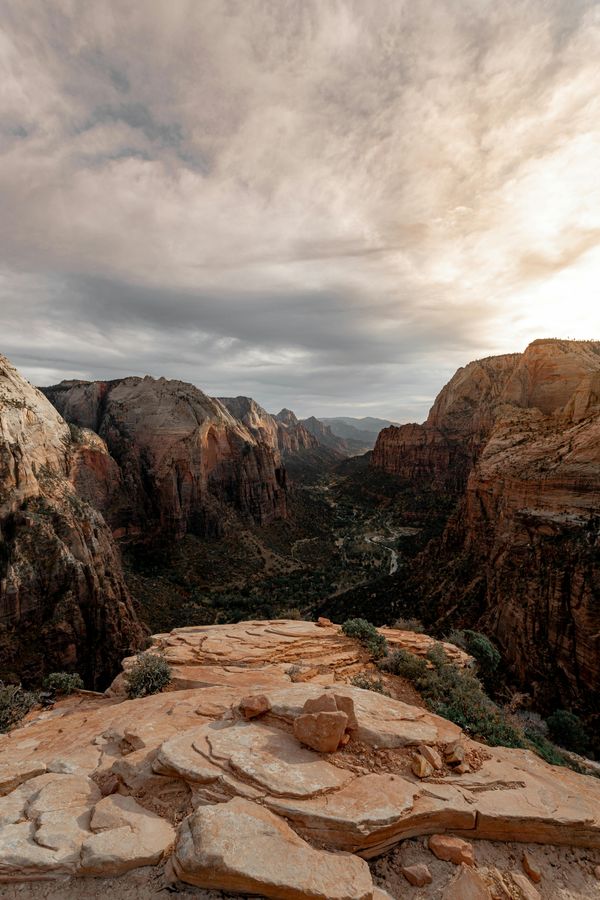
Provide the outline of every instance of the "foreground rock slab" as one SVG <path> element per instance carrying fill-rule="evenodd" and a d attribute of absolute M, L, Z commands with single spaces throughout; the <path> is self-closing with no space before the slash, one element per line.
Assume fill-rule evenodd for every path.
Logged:
<path fill-rule="evenodd" d="M 277 900 L 372 900 L 373 886 L 368 865 L 357 857 L 347 854 L 333 854 L 312 848 L 277 816 L 251 801 L 235 799 L 228 803 L 200 808 L 181 825 L 173 858 L 173 869 L 178 878 L 186 883 L 228 891 L 256 893 Z"/>
<path fill-rule="evenodd" d="M 436 834 L 448 837 L 600 849 L 600 781 L 549 765 L 529 751 L 486 747 L 466 737 L 456 725 L 425 710 L 347 683 L 356 671 L 362 650 L 333 627 L 324 628 L 298 621 L 269 621 L 181 630 L 155 638 L 154 648 L 162 647 L 190 673 L 163 693 L 135 700 L 96 696 L 71 697 L 29 717 L 24 725 L 0 739 L 0 881 L 40 880 L 92 874 L 108 878 L 170 858 L 176 825 L 205 808 L 216 810 L 236 800 L 248 801 L 318 853 L 329 851 L 328 861 L 376 858 L 409 838 Z M 294 723 L 302 714 L 340 713 L 349 717 L 342 747 L 326 755 L 302 745 L 294 734 Z M 257 694 L 268 698 L 270 708 L 246 721 L 239 702 Z M 470 770 L 460 773 L 443 758 L 448 744 L 459 744 Z M 410 768 L 415 752 L 440 766 L 420 780 Z M 426 849 L 419 862 L 429 863 L 433 877 L 441 864 Z M 549 884 L 549 872 L 544 870 L 541 893 Z M 411 890 L 404 876 L 400 874 L 402 890 Z M 518 870 L 523 851 L 516 852 Z"/>

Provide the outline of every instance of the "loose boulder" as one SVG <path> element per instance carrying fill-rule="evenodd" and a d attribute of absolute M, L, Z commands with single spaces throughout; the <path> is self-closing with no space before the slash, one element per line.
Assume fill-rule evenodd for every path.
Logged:
<path fill-rule="evenodd" d="M 240 711 L 245 719 L 250 719 L 255 718 L 266 713 L 272 708 L 269 699 L 263 694 L 258 694 L 256 695 L 250 695 L 242 698 L 239 704 Z"/>
<path fill-rule="evenodd" d="M 539 869 L 531 855 L 526 850 L 523 854 L 522 863 L 524 871 L 534 883 L 540 883 L 542 876 Z"/>
<path fill-rule="evenodd" d="M 300 742 L 311 748 L 320 752 L 333 752 L 337 750 L 344 736 L 348 720 L 346 714 L 340 711 L 309 713 L 299 716 L 294 722 L 294 734 Z"/>
<path fill-rule="evenodd" d="M 434 834 L 429 837 L 428 846 L 432 853 L 439 859 L 451 862 L 457 865 L 462 864 L 469 866 L 475 866 L 473 846 L 470 842 L 454 836 L 445 834 Z"/>
<path fill-rule="evenodd" d="M 301 715 L 296 717 L 293 724 L 294 734 L 300 742 L 320 752 L 333 752 L 348 742 L 350 736 L 358 730 L 358 724 L 355 713 L 353 701 L 351 697 L 336 694 L 323 694 L 316 697 L 308 698 L 304 704 Z"/>
<path fill-rule="evenodd" d="M 412 885 L 418 887 L 422 887 L 432 882 L 432 876 L 428 867 L 424 864 L 416 864 L 414 865 L 402 867 L 401 871 L 405 879 Z"/>
<path fill-rule="evenodd" d="M 416 776 L 421 779 L 429 777 L 434 774 L 434 769 L 430 762 L 425 757 L 419 753 L 418 753 L 413 756 L 411 764 L 411 769 Z"/>

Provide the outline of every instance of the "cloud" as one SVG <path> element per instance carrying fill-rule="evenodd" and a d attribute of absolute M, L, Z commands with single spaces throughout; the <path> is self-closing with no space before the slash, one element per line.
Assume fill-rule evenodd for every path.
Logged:
<path fill-rule="evenodd" d="M 266 407 L 294 406 L 300 414 L 365 411 L 418 420 L 453 369 L 475 357 L 519 348 L 535 337 L 569 330 L 569 336 L 600 336 L 598 293 L 600 201 L 596 164 L 600 151 L 600 8 L 591 0 L 512 0 L 500 5 L 487 0 L 379 0 L 375 5 L 352 0 L 226 0 L 157 0 L 95 4 L 56 0 L 51 4 L 0 2 L 3 94 L 0 100 L 0 348 L 37 383 L 73 376 L 107 377 L 138 372 L 185 378 L 218 395 L 251 393 Z"/>

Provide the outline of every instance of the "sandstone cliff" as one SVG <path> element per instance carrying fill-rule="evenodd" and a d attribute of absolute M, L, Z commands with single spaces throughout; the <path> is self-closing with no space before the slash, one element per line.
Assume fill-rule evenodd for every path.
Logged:
<path fill-rule="evenodd" d="M 120 471 L 119 489 L 103 509 L 115 532 L 120 535 L 159 532 L 164 536 L 180 537 L 190 530 L 202 535 L 219 534 L 232 513 L 262 525 L 286 515 L 285 471 L 267 433 L 258 438 L 220 403 L 188 383 L 147 377 L 104 382 L 67 382 L 45 389 L 45 393 L 66 420 L 78 426 L 93 429 L 105 442 Z"/>
<path fill-rule="evenodd" d="M 36 684 L 45 672 L 64 669 L 79 670 L 89 686 L 103 684 L 111 677 L 125 649 L 139 646 L 145 634 L 138 622 L 121 573 L 119 555 L 102 515 L 81 499 L 73 485 L 85 477 L 84 455 L 88 452 L 84 434 L 74 440 L 69 427 L 43 395 L 24 380 L 5 358 L 0 356 L 0 619 L 3 627 L 0 642 L 0 677 L 18 676 Z M 103 460 L 110 460 L 105 448 L 99 445 L 94 452 Z"/>
<path fill-rule="evenodd" d="M 281 411 L 288 414 L 280 418 L 281 414 L 274 416 L 269 414 L 257 403 L 253 399 L 242 396 L 232 398 L 219 397 L 219 400 L 235 418 L 242 422 L 255 437 L 280 453 L 285 461 L 289 456 L 317 449 L 319 444 L 316 438 L 300 423 L 290 410 Z"/>
<path fill-rule="evenodd" d="M 480 627 L 493 635 L 520 681 L 543 702 L 575 702 L 588 709 L 599 709 L 600 652 L 600 343 L 544 340 L 533 342 L 524 353 L 478 361 L 460 370 L 438 396 L 426 423 L 383 430 L 373 454 L 373 465 L 406 479 L 420 479 L 434 490 L 454 492 L 460 503 L 440 542 L 434 542 L 416 564 L 421 600 L 429 622 L 446 615 L 446 622 Z"/>
<path fill-rule="evenodd" d="M 313 416 L 301 420 L 301 424 L 307 429 L 309 433 L 315 437 L 319 444 L 335 452 L 341 456 L 350 456 L 351 452 L 346 441 L 333 433 L 330 427 L 320 420 Z"/>

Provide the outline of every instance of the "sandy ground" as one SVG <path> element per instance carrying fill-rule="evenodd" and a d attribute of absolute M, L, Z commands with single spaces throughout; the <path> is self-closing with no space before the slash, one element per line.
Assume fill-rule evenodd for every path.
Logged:
<path fill-rule="evenodd" d="M 543 900 L 600 900 L 600 880 L 593 870 L 600 865 L 600 850 L 482 841 L 473 841 L 478 869 L 488 882 L 498 900 L 523 900 L 524 896 L 511 878 L 510 872 L 522 873 L 522 857 L 525 849 L 542 874 L 541 882 L 534 886 Z M 148 898 L 193 898 L 197 900 L 223 900 L 232 896 L 169 881 L 162 867 L 146 867 L 118 878 L 85 878 L 0 885 L 0 897 L 6 900 L 144 900 Z M 426 837 L 408 840 L 371 864 L 374 881 L 398 900 L 441 900 L 443 890 L 457 872 L 457 866 L 436 859 L 426 846 Z M 433 876 L 433 883 L 423 888 L 411 887 L 400 871 L 401 866 L 424 862 Z"/>
<path fill-rule="evenodd" d="M 539 884 L 533 885 L 544 900 L 600 900 L 600 880 L 594 872 L 595 867 L 600 866 L 600 850 L 593 850 L 545 845 L 509 843 L 473 840 L 477 867 L 491 886 L 496 884 L 497 898 L 521 900 L 524 896 L 510 877 L 510 872 L 523 873 L 522 859 L 526 850 L 543 876 Z M 404 842 L 385 856 L 372 862 L 371 867 L 375 882 L 394 897 L 409 900 L 440 900 L 444 888 L 456 873 L 457 869 L 452 863 L 440 861 L 427 849 L 426 838 L 415 838 Z M 423 888 L 411 887 L 400 871 L 401 866 L 425 862 L 434 878 L 432 884 Z"/>
<path fill-rule="evenodd" d="M 222 900 L 227 896 L 220 892 L 208 891 L 179 883 L 173 884 L 165 877 L 164 866 L 141 868 L 117 878 L 81 878 L 58 881 L 43 881 L 15 884 L 0 885 L 0 897 L 7 900 L 145 900 L 145 898 L 161 898 L 165 900 L 190 897 L 196 900 Z"/>

